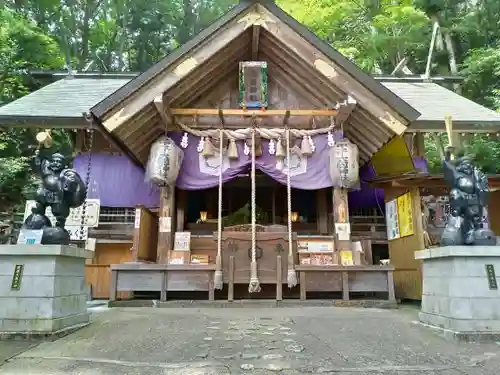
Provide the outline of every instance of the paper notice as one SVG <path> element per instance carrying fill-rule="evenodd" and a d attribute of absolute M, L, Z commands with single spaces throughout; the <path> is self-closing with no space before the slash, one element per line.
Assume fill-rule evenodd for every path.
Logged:
<path fill-rule="evenodd" d="M 175 233 L 174 242 L 174 250 L 177 251 L 190 251 L 190 246 L 191 232 L 177 232 Z"/>
<path fill-rule="evenodd" d="M 171 221 L 172 223 L 171 217 L 160 217 L 159 222 L 159 232 L 164 233 L 170 233 L 171 231 Z"/>
<path fill-rule="evenodd" d="M 350 223 L 335 223 L 335 232 L 338 238 L 338 240 L 345 241 L 351 240 L 350 239 L 350 231 L 351 233 Z"/>
<path fill-rule="evenodd" d="M 135 229 L 139 229 L 140 227 L 141 215 L 141 211 L 140 209 L 136 209 L 135 212 L 135 216 L 134 227 Z"/>
<path fill-rule="evenodd" d="M 341 250 L 340 252 L 341 264 L 342 265 L 346 266 L 353 265 L 353 262 L 352 251 L 345 250 Z"/>

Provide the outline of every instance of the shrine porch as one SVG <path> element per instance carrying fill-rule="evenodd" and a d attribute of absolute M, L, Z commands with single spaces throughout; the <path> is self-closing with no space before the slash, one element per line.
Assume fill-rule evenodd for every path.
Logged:
<path fill-rule="evenodd" d="M 386 301 L 396 303 L 392 278 L 394 267 L 369 264 L 365 257 L 371 258 L 371 252 L 353 255 L 355 265 L 345 265 L 323 264 L 300 264 L 302 255 L 312 256 L 310 252 L 303 250 L 304 244 L 314 243 L 320 247 L 332 241 L 330 236 L 297 235 L 294 231 L 292 236 L 294 267 L 300 284 L 290 289 L 287 285 L 288 262 L 287 255 L 283 250 L 288 248 L 287 234 L 278 232 L 257 232 L 257 246 L 261 250 L 258 261 L 258 274 L 262 290 L 258 293 L 248 293 L 248 285 L 250 278 L 250 261 L 246 246 L 248 232 L 223 231 L 222 265 L 224 285 L 222 291 L 215 291 L 214 280 L 216 265 L 214 261 L 217 251 L 217 235 L 192 235 L 190 249 L 186 256 L 192 259 L 205 259 L 207 264 L 158 264 L 141 260 L 127 264 L 111 265 L 110 300 L 115 301 L 121 296 L 127 296 L 127 292 L 134 292 L 134 298 L 153 296 L 161 302 L 177 298 L 181 299 L 222 300 L 230 302 L 249 299 L 274 300 L 278 302 L 285 300 L 300 300 L 305 301 L 308 297 L 313 304 L 317 297 L 346 302 L 352 299 L 360 303 L 374 297 L 381 297 Z M 139 246 L 137 255 L 144 253 L 144 247 Z M 321 250 L 316 255 L 321 257 Z"/>

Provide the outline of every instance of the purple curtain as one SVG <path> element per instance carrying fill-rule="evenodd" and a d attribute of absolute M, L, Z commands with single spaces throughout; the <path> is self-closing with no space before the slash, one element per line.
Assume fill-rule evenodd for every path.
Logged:
<path fill-rule="evenodd" d="M 328 168 L 329 162 L 329 157 L 327 139 L 327 135 L 318 135 L 313 137 L 313 139 L 316 149 L 312 156 L 307 158 L 307 169 L 305 173 L 300 174 L 291 177 L 291 187 L 304 190 L 312 190 L 331 187 L 332 183 Z M 197 190 L 210 188 L 218 185 L 218 176 L 204 173 L 200 171 L 200 162 L 204 161 L 200 158 L 197 149 L 199 138 L 188 134 L 188 146 L 184 151 L 184 159 L 180 173 L 176 182 L 177 187 L 187 190 Z M 256 159 L 256 168 L 282 184 L 286 184 L 286 174 L 276 168 L 276 158 L 268 152 L 269 140 L 262 140 L 262 155 Z M 241 174 L 249 171 L 251 166 L 251 160 L 250 155 L 245 155 L 243 151 L 243 142 L 236 142 L 239 158 L 235 161 L 230 161 L 230 167 L 223 174 L 223 182 L 227 182 Z M 179 145 L 183 133 L 173 132 L 168 135 Z M 298 139 L 295 144 L 300 147 L 301 139 Z"/>
<path fill-rule="evenodd" d="M 384 190 L 380 188 L 374 188 L 369 186 L 370 181 L 377 177 L 371 164 L 365 164 L 360 170 L 361 190 L 350 192 L 348 196 L 349 202 L 349 207 L 356 208 L 370 208 L 379 207 L 383 210 L 385 206 L 384 195 Z M 424 157 L 415 157 L 413 161 L 416 169 L 420 169 L 425 174 L 428 170 L 428 164 Z"/>
<path fill-rule="evenodd" d="M 145 182 L 144 177 L 144 172 L 130 161 L 126 156 L 104 153 L 92 153 L 91 169 L 89 187 L 89 198 L 100 199 L 101 206 L 108 207 L 134 207 L 137 205 L 143 205 L 147 207 L 157 207 L 159 204 L 159 190 L 155 185 Z M 88 155 L 82 154 L 76 156 L 74 160 L 74 168 L 84 180 L 87 172 L 88 162 Z"/>
<path fill-rule="evenodd" d="M 126 156 L 104 153 L 93 153 L 91 176 L 89 186 L 89 197 L 100 199 L 102 206 L 111 207 L 133 207 L 140 204 L 149 207 L 157 207 L 159 203 L 159 189 L 155 185 L 145 182 L 144 171 L 133 164 Z M 329 160 L 327 140 L 327 135 L 318 135 L 313 138 L 316 149 L 312 156 L 307 159 L 307 169 L 305 173 L 291 177 L 291 184 L 294 189 L 310 190 L 331 187 L 332 183 L 329 173 Z M 218 186 L 218 176 L 204 173 L 200 171 L 200 163 L 205 160 L 199 157 L 197 150 L 199 138 L 189 134 L 188 146 L 184 151 L 184 160 L 176 183 L 177 187 L 187 190 L 200 190 Z M 384 206 L 383 189 L 375 189 L 368 186 L 368 182 L 376 176 L 371 165 L 365 165 L 360 170 L 361 190 L 349 192 L 349 203 L 352 208 Z M 256 167 L 263 172 L 282 184 L 286 184 L 286 175 L 276 168 L 276 158 L 268 153 L 268 141 L 263 139 L 262 144 L 263 153 L 256 161 Z M 244 155 L 242 142 L 237 142 L 239 160 L 230 162 L 229 168 L 223 173 L 223 182 L 227 182 L 241 174 L 249 171 L 251 162 L 250 156 Z M 88 155 L 77 155 L 74 161 L 74 167 L 81 176 L 85 179 L 88 162 Z M 427 163 L 423 158 L 419 158 L 414 160 L 417 168 L 427 171 Z M 173 132 L 168 135 L 179 145 L 183 133 Z M 300 147 L 300 138 L 296 144 Z"/>

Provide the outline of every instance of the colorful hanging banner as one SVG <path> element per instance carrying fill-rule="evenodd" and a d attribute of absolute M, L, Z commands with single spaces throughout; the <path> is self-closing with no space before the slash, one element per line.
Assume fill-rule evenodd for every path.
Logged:
<path fill-rule="evenodd" d="M 398 197 L 397 200 L 399 227 L 400 237 L 404 237 L 409 236 L 414 234 L 414 228 L 412 206 L 412 197 L 410 192 Z"/>
<path fill-rule="evenodd" d="M 396 136 L 373 155 L 371 162 L 373 168 L 377 176 L 377 177 L 386 176 L 392 176 L 415 171 L 415 166 L 412 157 L 402 136 Z"/>

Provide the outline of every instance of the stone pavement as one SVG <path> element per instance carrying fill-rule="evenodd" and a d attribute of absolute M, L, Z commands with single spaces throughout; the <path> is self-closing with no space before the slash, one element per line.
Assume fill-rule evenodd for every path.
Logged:
<path fill-rule="evenodd" d="M 93 308 L 93 323 L 80 331 L 55 341 L 42 343 L 7 361 L 2 366 L 0 361 L 0 375 L 84 375 L 131 374 L 206 375 L 251 374 L 256 375 L 360 374 L 423 375 L 497 375 L 500 368 L 500 344 L 460 344 L 446 340 L 435 332 L 416 324 L 417 310 L 412 308 L 393 310 L 311 307 L 291 308 L 106 308 Z M 6 346 L 13 343 L 2 342 L 0 346 L 0 360 Z"/>

